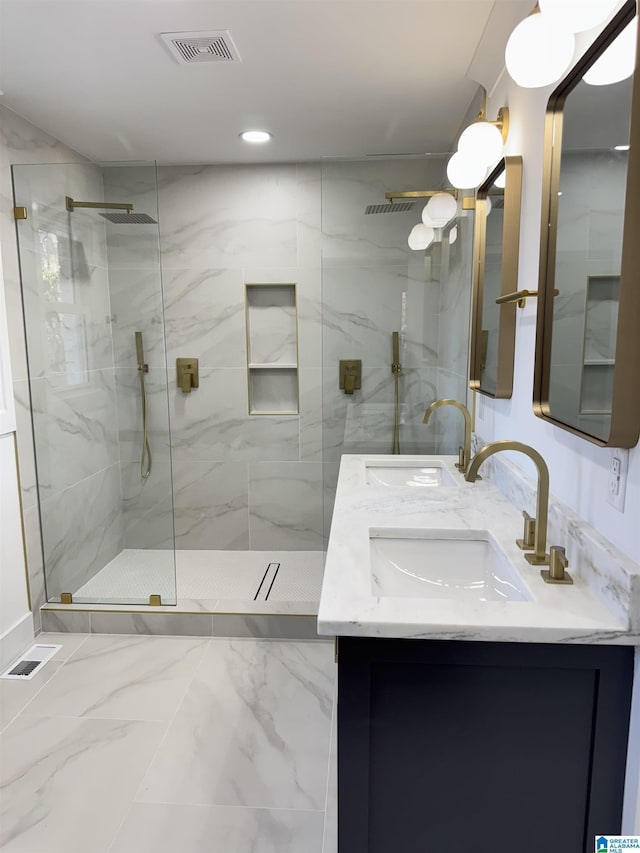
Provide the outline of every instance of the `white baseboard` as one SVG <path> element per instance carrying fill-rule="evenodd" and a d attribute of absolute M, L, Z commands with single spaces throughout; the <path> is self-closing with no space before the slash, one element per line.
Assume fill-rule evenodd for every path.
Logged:
<path fill-rule="evenodd" d="M 32 644 L 34 639 L 34 626 L 32 613 L 30 611 L 11 628 L 6 631 L 0 638 L 0 670 L 4 670 L 14 660 L 18 658 L 22 652 Z"/>

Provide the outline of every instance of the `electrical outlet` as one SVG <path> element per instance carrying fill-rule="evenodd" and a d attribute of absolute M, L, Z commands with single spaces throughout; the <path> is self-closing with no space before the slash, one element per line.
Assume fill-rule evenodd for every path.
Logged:
<path fill-rule="evenodd" d="M 608 480 L 607 494 L 606 501 L 622 513 L 624 511 L 628 463 L 628 449 L 615 448 L 611 452 Z"/>

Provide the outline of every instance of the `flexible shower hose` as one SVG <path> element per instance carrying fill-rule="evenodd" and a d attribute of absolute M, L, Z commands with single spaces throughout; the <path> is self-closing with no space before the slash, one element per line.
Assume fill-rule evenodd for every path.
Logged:
<path fill-rule="evenodd" d="M 142 478 L 146 480 L 150 475 L 152 466 L 152 456 L 148 439 L 148 423 L 147 398 L 144 367 L 138 367 L 139 372 L 141 392 L 143 430 L 143 438 L 140 468 L 140 474 Z"/>

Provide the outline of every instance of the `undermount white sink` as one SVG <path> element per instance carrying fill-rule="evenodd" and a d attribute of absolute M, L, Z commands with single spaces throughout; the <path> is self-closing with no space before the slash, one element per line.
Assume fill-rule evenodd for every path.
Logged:
<path fill-rule="evenodd" d="M 400 459 L 393 460 L 379 460 L 365 463 L 366 481 L 367 485 L 391 487 L 430 488 L 443 486 L 450 487 L 459 485 L 440 460 L 427 460 L 423 463 L 409 463 Z"/>
<path fill-rule="evenodd" d="M 431 599 L 451 599 L 463 602 L 514 601 L 531 601 L 531 595 L 515 568 L 487 530 L 416 530 L 370 529 L 370 554 L 372 591 L 374 595 L 384 597 L 405 597 Z"/>

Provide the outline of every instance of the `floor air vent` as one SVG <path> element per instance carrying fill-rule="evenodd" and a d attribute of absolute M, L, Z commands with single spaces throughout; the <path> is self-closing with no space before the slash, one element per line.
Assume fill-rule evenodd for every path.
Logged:
<path fill-rule="evenodd" d="M 29 680 L 34 677 L 37 673 L 44 665 L 56 652 L 62 648 L 62 645 L 36 644 L 24 654 L 22 658 L 11 666 L 0 677 L 4 679 L 25 680 Z"/>
<path fill-rule="evenodd" d="M 176 60 L 182 64 L 191 64 L 207 62 L 225 62 L 242 61 L 227 29 L 218 31 L 171 33 L 162 33 L 160 36 Z"/>

